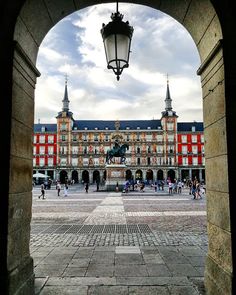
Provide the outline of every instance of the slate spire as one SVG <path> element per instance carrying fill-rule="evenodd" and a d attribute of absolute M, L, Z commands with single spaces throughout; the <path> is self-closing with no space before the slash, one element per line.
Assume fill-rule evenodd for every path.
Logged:
<path fill-rule="evenodd" d="M 167 88 L 166 93 L 165 106 L 165 110 L 167 111 L 171 111 L 172 109 L 172 100 L 170 95 L 169 84 L 168 73 L 167 75 Z"/>
<path fill-rule="evenodd" d="M 67 75 L 65 77 L 65 86 L 64 97 L 62 101 L 63 102 L 63 106 L 62 111 L 66 112 L 69 111 L 69 101 L 68 97 L 67 82 L 68 82 Z"/>

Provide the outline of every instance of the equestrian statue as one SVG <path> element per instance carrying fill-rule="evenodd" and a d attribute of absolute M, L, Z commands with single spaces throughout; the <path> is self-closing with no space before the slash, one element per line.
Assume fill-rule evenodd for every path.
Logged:
<path fill-rule="evenodd" d="M 120 164 L 124 163 L 126 159 L 125 154 L 127 149 L 128 151 L 129 147 L 127 144 L 124 144 L 120 146 L 118 140 L 115 140 L 115 144 L 112 149 L 108 150 L 106 156 L 106 163 L 109 164 L 114 163 L 113 157 L 120 157 Z"/>

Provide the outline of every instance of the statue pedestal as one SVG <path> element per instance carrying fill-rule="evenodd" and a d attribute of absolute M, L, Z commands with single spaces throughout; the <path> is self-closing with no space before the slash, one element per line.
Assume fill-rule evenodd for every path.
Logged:
<path fill-rule="evenodd" d="M 126 172 L 127 167 L 126 166 L 125 164 L 107 164 L 106 167 L 106 178 L 105 187 L 107 191 L 117 191 L 116 187 L 118 182 L 118 188 L 120 192 L 122 192 L 124 187 Z"/>

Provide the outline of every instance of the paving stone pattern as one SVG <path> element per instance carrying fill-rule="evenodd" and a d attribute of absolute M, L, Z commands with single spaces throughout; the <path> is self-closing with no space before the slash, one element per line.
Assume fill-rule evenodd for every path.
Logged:
<path fill-rule="evenodd" d="M 38 200 L 39 188 L 33 188 L 33 207 L 30 250 L 34 260 L 35 274 L 35 294 L 65 294 L 92 295 L 99 294 L 103 295 L 112 294 L 142 294 L 195 295 L 204 294 L 204 286 L 203 282 L 205 258 L 207 250 L 206 215 L 205 208 L 205 197 L 201 200 L 192 200 L 187 190 L 180 195 L 173 195 L 169 196 L 167 192 L 156 193 L 149 187 L 144 193 L 136 192 L 131 192 L 127 194 L 116 193 L 96 192 L 91 186 L 88 194 L 84 194 L 83 187 L 75 186 L 69 188 L 69 197 L 57 197 L 55 188 L 46 192 L 46 200 Z"/>

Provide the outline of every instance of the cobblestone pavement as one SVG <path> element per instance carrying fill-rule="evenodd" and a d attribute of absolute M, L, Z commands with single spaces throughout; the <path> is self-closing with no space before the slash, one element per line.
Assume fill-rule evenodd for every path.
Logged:
<path fill-rule="evenodd" d="M 169 195 L 166 190 L 154 192 L 152 188 L 146 188 L 145 192 L 130 192 L 126 194 L 100 191 L 96 192 L 94 187 L 90 187 L 88 195 L 81 186 L 70 186 L 68 197 L 64 197 L 62 191 L 58 198 L 55 188 L 46 191 L 46 200 L 38 199 L 40 192 L 40 187 L 33 188 L 33 198 L 30 253 L 34 259 L 36 282 L 35 290 L 36 294 L 105 294 L 153 294 L 186 295 L 204 294 L 203 278 L 205 258 L 207 247 L 205 196 L 199 200 L 193 200 L 186 189 L 182 194 Z"/>

